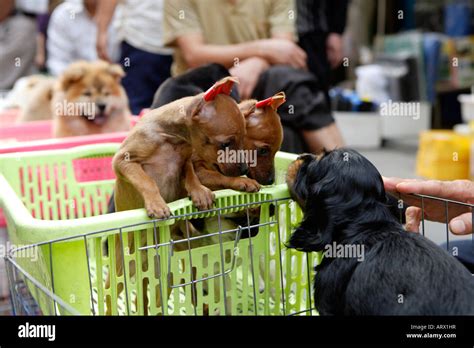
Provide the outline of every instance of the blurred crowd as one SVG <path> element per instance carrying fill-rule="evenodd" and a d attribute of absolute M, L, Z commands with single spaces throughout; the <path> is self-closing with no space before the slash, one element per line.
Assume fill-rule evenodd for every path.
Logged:
<path fill-rule="evenodd" d="M 126 74 L 122 81 L 128 96 L 131 110 L 135 114 L 151 106 L 156 91 L 164 81 L 212 63 L 224 68 L 228 74 L 239 77 L 238 97 L 242 99 L 263 97 L 278 89 L 286 92 L 290 107 L 281 115 L 285 128 L 285 143 L 283 149 L 294 151 L 328 149 L 344 144 L 331 115 L 328 97 L 331 70 L 340 67 L 343 60 L 343 34 L 346 23 L 348 0 L 261 0 L 106 0 L 2 0 L 0 11 L 0 90 L 9 90 L 20 77 L 39 72 L 55 76 L 59 75 L 72 63 L 79 60 L 91 61 L 101 59 L 121 64 Z M 215 70 L 208 79 L 217 77 Z"/>

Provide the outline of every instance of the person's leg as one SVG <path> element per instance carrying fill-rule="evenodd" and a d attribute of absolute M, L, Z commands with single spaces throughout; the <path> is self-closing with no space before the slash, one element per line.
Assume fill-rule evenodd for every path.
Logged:
<path fill-rule="evenodd" d="M 154 109 L 178 99 L 189 96 L 195 95 L 207 90 L 209 88 L 217 81 L 225 77 L 230 75 L 227 69 L 221 65 L 217 64 L 210 64 L 196 68 L 176 77 L 168 78 L 160 87 L 156 92 L 154 98 L 151 109 Z M 237 102 L 239 99 L 237 88 L 234 88 L 231 95 Z"/>
<path fill-rule="evenodd" d="M 144 108 L 148 108 L 152 104 L 154 93 L 163 82 L 170 76 L 170 72 L 172 61 L 172 56 L 156 54 L 144 51 L 136 48 L 123 41 L 121 47 L 121 59 L 120 61 L 124 68 L 126 75 L 122 81 L 124 87 L 128 96 L 132 113 L 137 114 Z"/>
<path fill-rule="evenodd" d="M 302 137 L 306 145 L 306 149 L 314 153 L 319 153 L 322 149 L 331 150 L 335 148 L 345 146 L 340 131 L 336 125 L 329 106 L 324 92 L 315 76 L 307 71 L 297 70 L 288 66 L 273 66 L 261 75 L 258 83 L 252 96 L 257 99 L 264 99 L 280 91 L 284 91 L 286 95 L 287 101 L 279 110 L 284 127 L 296 130 L 300 133 L 298 136 Z M 292 139 L 284 139 L 282 147 L 285 151 L 300 152 L 300 148 L 293 149 L 288 141 Z"/>
<path fill-rule="evenodd" d="M 34 59 L 36 51 L 36 23 L 34 19 L 21 15 L 15 15 L 0 23 L 0 89 L 10 89 L 14 85 L 15 81 L 21 77 L 26 76 L 34 72 Z"/>
<path fill-rule="evenodd" d="M 474 242 L 471 238 L 466 240 L 450 241 L 449 246 L 448 253 L 456 257 L 465 267 L 469 269 L 471 273 L 474 273 Z M 446 250 L 448 245 L 445 243 L 439 246 Z"/>
<path fill-rule="evenodd" d="M 307 54 L 308 68 L 317 78 L 326 93 L 329 88 L 329 74 L 331 69 L 326 52 L 326 47 L 327 33 L 316 33 L 312 32 L 300 36 L 298 44 Z"/>
<path fill-rule="evenodd" d="M 329 151 L 338 148 L 344 147 L 344 141 L 340 132 L 335 122 L 316 130 L 303 130 L 302 133 L 310 152 L 315 153 L 320 153 L 323 149 Z"/>

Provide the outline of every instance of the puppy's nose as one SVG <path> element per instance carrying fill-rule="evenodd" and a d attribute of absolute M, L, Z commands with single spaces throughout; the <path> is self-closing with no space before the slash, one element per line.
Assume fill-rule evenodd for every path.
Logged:
<path fill-rule="evenodd" d="M 100 112 L 104 112 L 106 108 L 106 104 L 104 103 L 98 103 L 96 104 Z"/>
<path fill-rule="evenodd" d="M 240 171 L 241 175 L 247 175 L 248 173 L 248 169 L 249 169 L 247 164 L 245 163 L 241 163 L 240 166 Z"/>
<path fill-rule="evenodd" d="M 264 185 L 272 185 L 274 183 L 275 179 L 275 172 L 272 173 L 268 176 L 263 184 Z"/>
<path fill-rule="evenodd" d="M 275 172 L 274 172 L 270 174 L 267 179 L 267 185 L 272 185 L 275 181 Z"/>

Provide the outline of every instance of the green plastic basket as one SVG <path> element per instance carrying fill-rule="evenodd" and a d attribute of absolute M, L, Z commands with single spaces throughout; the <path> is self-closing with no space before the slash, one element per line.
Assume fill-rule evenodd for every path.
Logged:
<path fill-rule="evenodd" d="M 284 245 L 295 225 L 299 223 L 302 213 L 290 199 L 284 179 L 288 164 L 295 159 L 295 155 L 279 153 L 276 158 L 276 184 L 253 194 L 224 190 L 216 192 L 216 209 L 198 213 L 188 198 L 169 203 L 174 217 L 163 221 L 151 221 L 143 208 L 105 215 L 108 200 L 113 188 L 113 180 L 90 180 L 101 177 L 91 168 L 87 168 L 92 175 L 77 174 L 77 161 L 90 160 L 94 163 L 107 163 L 117 150 L 119 144 L 101 144 L 84 146 L 71 149 L 21 153 L 0 156 L 0 202 L 6 217 L 10 241 L 19 248 L 9 256 L 18 276 L 19 269 L 28 288 L 44 314 L 69 314 L 102 315 L 106 313 L 106 302 L 112 302 L 111 313 L 115 315 L 161 314 L 166 315 L 266 315 L 313 314 L 311 302 L 311 269 L 319 260 L 316 254 L 307 254 L 286 249 Z M 177 252 L 170 236 L 170 226 L 179 220 L 195 218 L 222 218 L 227 214 L 243 211 L 256 206 L 260 207 L 257 236 L 237 239 Z M 121 246 L 127 246 L 129 237 L 135 239 L 135 250 L 124 249 L 125 275 L 116 275 L 115 234 L 120 234 Z M 109 272 L 112 286 L 105 288 L 105 278 Z M 146 244 L 141 244 L 141 234 L 146 234 Z M 224 229 L 220 227 L 215 233 L 220 238 Z M 136 268 L 135 276 L 130 277 L 130 267 Z M 142 265 L 145 257 L 149 264 L 145 270 Z M 148 306 L 144 305 L 143 297 L 150 299 Z M 127 291 L 116 291 L 123 286 Z M 108 251 L 103 246 L 108 241 Z M 35 253 L 20 253 L 29 250 Z"/>

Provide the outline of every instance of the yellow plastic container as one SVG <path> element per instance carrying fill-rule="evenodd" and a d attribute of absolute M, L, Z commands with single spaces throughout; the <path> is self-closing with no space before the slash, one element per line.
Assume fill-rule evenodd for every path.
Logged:
<path fill-rule="evenodd" d="M 470 176 L 470 149 L 472 136 L 459 134 L 453 131 L 441 130 L 431 130 L 420 133 L 420 146 L 418 151 L 416 169 L 417 175 L 430 179 L 445 180 L 468 179 Z"/>

